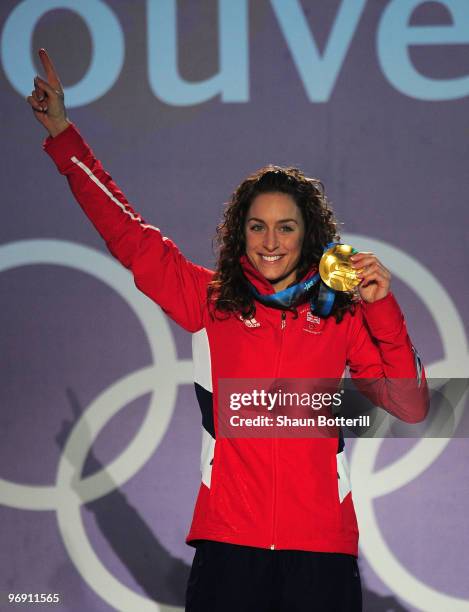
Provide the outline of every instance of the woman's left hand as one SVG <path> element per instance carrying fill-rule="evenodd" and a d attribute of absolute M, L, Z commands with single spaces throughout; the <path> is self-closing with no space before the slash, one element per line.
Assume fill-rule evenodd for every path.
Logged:
<path fill-rule="evenodd" d="M 379 260 L 372 252 L 359 252 L 350 257 L 352 266 L 361 271 L 356 275 L 362 279 L 357 288 L 362 299 L 366 302 L 371 303 L 383 298 L 387 295 L 390 289 L 391 273 Z"/>

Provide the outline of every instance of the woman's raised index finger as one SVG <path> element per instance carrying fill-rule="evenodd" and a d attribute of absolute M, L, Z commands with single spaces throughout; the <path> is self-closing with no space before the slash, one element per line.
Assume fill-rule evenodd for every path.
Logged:
<path fill-rule="evenodd" d="M 61 83 L 52 61 L 44 48 L 40 48 L 38 53 L 46 75 L 46 79 L 51 86 L 55 89 L 61 89 Z"/>

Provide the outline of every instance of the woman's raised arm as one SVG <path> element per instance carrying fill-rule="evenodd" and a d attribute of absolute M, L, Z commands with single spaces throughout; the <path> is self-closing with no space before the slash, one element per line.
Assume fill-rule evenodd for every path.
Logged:
<path fill-rule="evenodd" d="M 63 90 L 58 75 L 46 51 L 41 48 L 39 55 L 46 74 L 46 80 L 36 77 L 34 90 L 27 99 L 37 120 L 45 127 L 49 135 L 44 144 L 45 151 L 52 157 L 59 171 L 66 176 L 73 194 L 83 210 L 104 240 L 111 254 L 133 273 L 136 286 L 160 306 L 170 317 L 187 330 L 194 332 L 203 327 L 203 313 L 206 303 L 206 287 L 212 275 L 210 271 L 187 260 L 172 241 L 162 236 L 158 228 L 146 223 L 133 208 L 66 115 Z"/>

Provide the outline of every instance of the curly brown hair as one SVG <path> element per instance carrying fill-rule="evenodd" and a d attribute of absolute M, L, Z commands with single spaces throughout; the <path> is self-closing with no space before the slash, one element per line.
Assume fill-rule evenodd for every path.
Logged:
<path fill-rule="evenodd" d="M 281 192 L 289 195 L 294 199 L 302 214 L 305 230 L 300 258 L 296 272 L 296 281 L 302 278 L 313 265 L 318 265 L 326 244 L 341 240 L 337 230 L 338 223 L 325 193 L 324 186 L 319 179 L 306 177 L 299 168 L 268 165 L 246 178 L 234 191 L 229 202 L 225 206 L 222 222 L 218 225 L 215 239 L 218 247 L 218 255 L 216 269 L 213 279 L 208 287 L 208 300 L 215 306 L 213 310 L 229 315 L 233 313 L 240 314 L 245 318 L 253 317 L 256 310 L 255 301 L 241 267 L 240 260 L 246 249 L 245 232 L 246 217 L 250 206 L 256 196 L 263 193 Z M 350 293 L 337 292 L 332 313 L 338 323 L 342 320 L 344 313 L 348 310 L 354 311 L 355 298 Z M 319 282 L 309 292 L 309 297 L 317 298 Z"/>

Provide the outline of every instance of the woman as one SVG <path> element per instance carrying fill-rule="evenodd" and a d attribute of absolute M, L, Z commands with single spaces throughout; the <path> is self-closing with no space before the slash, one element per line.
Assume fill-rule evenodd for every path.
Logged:
<path fill-rule="evenodd" d="M 403 316 L 390 290 L 390 273 L 373 253 L 356 253 L 352 264 L 360 271 L 359 300 L 347 294 L 338 295 L 329 316 L 322 316 L 320 283 L 311 286 L 325 245 L 336 239 L 336 224 L 319 181 L 305 177 L 298 169 L 267 166 L 244 181 L 234 193 L 218 231 L 220 253 L 215 273 L 186 260 L 175 245 L 135 212 L 65 114 L 62 85 L 45 50 L 39 52 L 47 80 L 36 77 L 34 90 L 28 100 L 37 119 L 50 133 L 43 146 L 66 177 L 77 200 L 107 244 L 111 253 L 133 273 L 137 287 L 163 308 L 170 317 L 193 335 L 195 386 L 202 413 L 203 436 L 201 485 L 187 542 L 197 547 L 187 590 L 187 611 L 297 611 L 309 610 L 354 612 L 361 609 L 361 587 L 357 563 L 358 533 L 342 441 L 335 438 L 243 438 L 217 437 L 219 386 L 221 379 L 341 378 L 347 365 L 355 379 L 419 378 L 419 401 L 397 407 L 387 396 L 386 386 L 380 386 L 374 400 L 402 419 L 413 423 L 426 417 L 426 381 L 418 357 L 407 334 Z"/>

